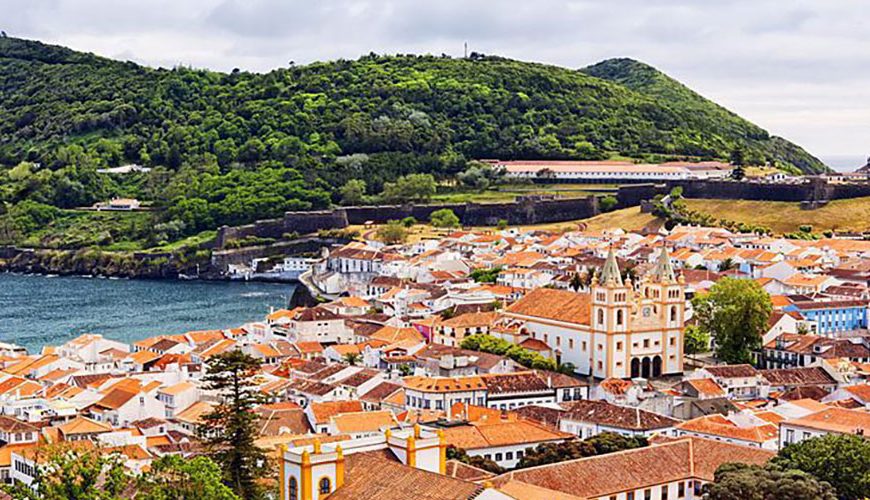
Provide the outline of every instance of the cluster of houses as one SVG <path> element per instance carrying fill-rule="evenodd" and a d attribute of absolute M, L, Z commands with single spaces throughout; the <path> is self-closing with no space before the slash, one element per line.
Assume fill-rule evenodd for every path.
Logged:
<path fill-rule="evenodd" d="M 186 457 L 205 452 L 196 435 L 203 418 L 220 400 L 201 382 L 213 357 L 238 349 L 262 362 L 254 382 L 266 401 L 257 410 L 258 445 L 275 458 L 281 500 L 365 498 L 592 499 L 696 499 L 719 465 L 728 462 L 765 463 L 783 446 L 825 434 L 865 434 L 870 428 L 870 335 L 867 331 L 870 271 L 870 242 L 837 239 L 800 241 L 731 233 L 724 229 L 679 227 L 668 233 L 503 231 L 487 233 L 460 231 L 435 240 L 390 247 L 361 241 L 324 253 L 305 278 L 330 300 L 315 306 L 271 311 L 261 319 L 232 328 L 156 336 L 128 344 L 88 334 L 30 355 L 12 346 L 0 346 L 0 481 L 33 483 L 45 444 L 72 442 L 122 456 L 132 472 L 145 470 L 154 459 L 169 453 Z M 756 281 L 770 293 L 774 309 L 754 365 L 722 365 L 684 353 L 685 326 L 694 320 L 690 299 L 725 276 Z M 535 467 L 524 467 L 523 459 L 539 446 L 592 437 L 605 432 L 648 438 L 647 447 Z M 559 371 L 521 365 L 518 357 L 473 350 L 465 338 L 484 334 L 551 362 Z M 484 470 L 456 457 L 475 457 L 497 466 Z"/>

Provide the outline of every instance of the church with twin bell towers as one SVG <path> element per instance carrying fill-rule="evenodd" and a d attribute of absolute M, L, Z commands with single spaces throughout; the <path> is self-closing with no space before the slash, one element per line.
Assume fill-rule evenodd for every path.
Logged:
<path fill-rule="evenodd" d="M 513 333 L 502 337 L 518 343 L 531 339 L 544 342 L 559 362 L 573 364 L 577 373 L 598 378 L 651 378 L 682 373 L 685 309 L 684 278 L 675 274 L 666 248 L 662 247 L 652 271 L 643 276 L 638 284 L 622 277 L 614 252 L 611 247 L 601 272 L 593 279 L 588 293 L 541 288 L 532 291 L 506 309 L 502 321 Z"/>

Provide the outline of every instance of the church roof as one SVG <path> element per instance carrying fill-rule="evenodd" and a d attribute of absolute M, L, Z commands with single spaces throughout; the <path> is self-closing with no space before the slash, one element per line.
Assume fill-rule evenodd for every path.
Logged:
<path fill-rule="evenodd" d="M 653 274 L 653 278 L 658 282 L 675 282 L 676 280 L 675 273 L 666 247 L 662 246 L 661 250 L 657 259 L 656 265 L 652 272 Z"/>
<path fill-rule="evenodd" d="M 607 257 L 599 278 L 599 282 L 606 285 L 611 279 L 615 285 L 622 286 L 623 284 L 622 278 L 618 266 L 612 246 L 609 250 Z"/>

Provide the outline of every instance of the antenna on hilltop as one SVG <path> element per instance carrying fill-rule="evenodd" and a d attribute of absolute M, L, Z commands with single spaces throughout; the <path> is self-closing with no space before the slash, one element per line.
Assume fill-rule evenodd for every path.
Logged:
<path fill-rule="evenodd" d="M 467 41 L 465 42 L 464 43 L 464 58 L 467 59 L 468 57 L 468 45 Z"/>

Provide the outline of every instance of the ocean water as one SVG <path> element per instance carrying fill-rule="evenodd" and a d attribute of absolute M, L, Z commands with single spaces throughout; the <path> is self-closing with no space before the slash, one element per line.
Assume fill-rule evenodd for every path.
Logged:
<path fill-rule="evenodd" d="M 21 345 L 36 353 L 45 345 L 59 345 L 83 333 L 95 333 L 127 343 L 158 334 L 176 334 L 194 330 L 236 327 L 244 323 L 261 319 L 273 308 L 285 307 L 296 285 L 290 284 L 227 282 L 131 280 L 6 274 L 0 273 L 0 341 Z"/>
<path fill-rule="evenodd" d="M 867 155 L 856 155 L 829 155 L 821 156 L 819 159 L 828 166 L 838 172 L 852 172 L 867 163 Z"/>

